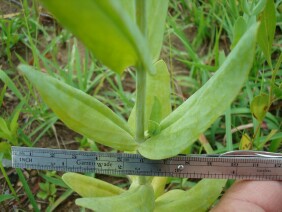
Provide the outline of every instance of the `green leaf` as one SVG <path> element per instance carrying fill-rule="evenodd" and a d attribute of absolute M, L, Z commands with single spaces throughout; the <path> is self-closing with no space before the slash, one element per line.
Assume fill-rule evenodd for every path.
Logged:
<path fill-rule="evenodd" d="M 243 11 L 245 11 L 243 12 L 250 16 L 251 14 L 250 10 L 250 6 L 248 2 L 248 0 L 241 0 L 240 3 L 241 6 Z"/>
<path fill-rule="evenodd" d="M 35 200 L 34 194 L 32 193 L 28 183 L 27 182 L 23 173 L 21 169 L 17 168 L 15 169 L 20 181 L 21 181 L 22 185 L 24 189 L 24 191 L 28 198 L 31 205 L 32 205 L 33 209 L 35 212 L 39 212 L 41 210 L 39 210 L 37 202 Z"/>
<path fill-rule="evenodd" d="M 56 186 L 54 184 L 50 184 L 50 189 L 49 187 L 50 195 L 55 195 L 55 194 L 57 191 Z"/>
<path fill-rule="evenodd" d="M 47 192 L 49 191 L 49 183 L 39 183 L 39 186 L 42 191 Z"/>
<path fill-rule="evenodd" d="M 268 110 L 269 106 L 269 95 L 265 94 L 261 94 L 253 98 L 253 99 L 250 106 L 251 111 L 254 117 L 261 123 L 263 120 Z"/>
<path fill-rule="evenodd" d="M 277 134 L 278 130 L 279 129 L 272 129 L 268 135 L 267 135 L 263 141 L 259 143 L 259 147 L 258 148 L 259 150 L 264 148 L 265 144 L 273 138 L 271 137 L 273 137 Z"/>
<path fill-rule="evenodd" d="M 239 149 L 242 150 L 250 150 L 252 147 L 253 142 L 252 139 L 248 136 L 249 135 L 245 133 L 245 134 L 242 135 L 239 145 Z"/>
<path fill-rule="evenodd" d="M 155 199 L 162 195 L 164 192 L 165 194 L 165 188 L 167 181 L 167 177 L 154 177 L 152 180 L 151 184 L 154 190 Z"/>
<path fill-rule="evenodd" d="M 160 131 L 160 123 L 162 119 L 161 108 L 162 106 L 160 102 L 157 97 L 154 97 L 154 100 L 152 108 L 151 113 L 148 124 L 148 131 L 149 135 L 155 135 L 159 133 Z"/>
<path fill-rule="evenodd" d="M 18 68 L 29 80 L 37 89 L 45 102 L 68 127 L 77 132 L 95 141 L 119 150 L 124 150 L 133 151 L 136 149 L 137 145 L 127 124 L 124 120 L 117 116 L 116 114 L 103 104 L 94 98 L 77 89 L 65 84 L 54 78 L 35 70 L 31 67 L 26 65 L 20 65 Z"/>
<path fill-rule="evenodd" d="M 222 50 L 221 51 L 220 49 L 219 54 L 218 62 L 220 66 L 223 64 L 226 58 L 225 52 Z"/>
<path fill-rule="evenodd" d="M 136 10 L 135 5 L 136 5 L 135 1 L 129 0 L 119 0 L 119 2 L 120 4 L 123 9 L 123 11 L 127 12 L 127 13 L 134 24 L 135 22 L 136 24 Z"/>
<path fill-rule="evenodd" d="M 247 24 L 243 17 L 239 16 L 236 21 L 233 29 L 233 39 L 231 47 L 233 49 L 236 45 L 243 35 L 247 30 Z"/>
<path fill-rule="evenodd" d="M 6 122 L 1 116 L 0 119 L 0 130 L 6 134 L 9 134 L 10 133 Z"/>
<path fill-rule="evenodd" d="M 162 47 L 164 30 L 165 30 L 165 22 L 167 14 L 168 6 L 168 0 L 146 0 L 147 2 L 147 24 L 148 28 L 147 33 L 147 38 L 149 43 L 149 47 L 154 60 L 154 62 L 158 60 L 160 55 L 160 52 Z"/>
<path fill-rule="evenodd" d="M 1 132 L 0 136 L 5 139 L 10 140 L 11 140 L 12 136 L 12 135 L 5 120 L 4 119 L 0 117 L 0 134 Z"/>
<path fill-rule="evenodd" d="M 4 139 L 9 140 L 10 137 L 5 134 L 1 132 L 0 133 L 0 138 Z"/>
<path fill-rule="evenodd" d="M 154 1 L 148 0 L 144 0 L 146 1 L 146 24 L 147 28 L 146 30 L 147 34 L 146 37 L 148 41 L 149 47 L 151 54 L 153 57 L 153 61 L 155 62 L 159 59 L 161 48 L 162 48 L 163 38 L 165 27 L 165 22 L 167 14 L 168 8 L 168 4 L 169 0 L 158 0 Z M 121 0 L 120 3 L 121 3 L 123 8 L 129 13 L 132 20 L 135 24 L 138 14 L 135 12 L 138 11 L 138 4 L 135 3 L 135 1 L 129 0 Z"/>
<path fill-rule="evenodd" d="M 176 190 L 172 190 L 168 192 L 156 199 L 156 204 L 154 212 L 160 212 L 181 211 L 187 211 L 196 212 L 207 211 L 211 206 L 217 199 L 221 193 L 226 183 L 226 180 L 210 179 L 203 179 L 193 187 L 187 191 Z"/>
<path fill-rule="evenodd" d="M 91 177 L 75 173 L 65 173 L 62 177 L 63 181 L 73 190 L 77 192 L 80 196 L 85 197 L 104 197 L 118 195 L 124 192 L 124 190 L 118 187 L 98 179 Z"/>
<path fill-rule="evenodd" d="M 155 62 L 159 59 L 161 48 L 162 48 L 163 38 L 165 27 L 165 22 L 167 14 L 168 8 L 168 4 L 169 0 L 154 0 L 156 1 L 148 0 L 144 0 L 146 1 L 146 21 L 147 30 L 146 28 L 147 33 L 146 37 L 148 41 L 149 47 L 151 54 L 153 57 L 153 61 Z M 139 14 L 135 13 L 138 11 L 138 4 L 134 3 L 136 2 L 132 0 L 120 0 L 120 3 L 125 11 L 128 13 L 131 18 L 132 21 L 136 23 L 136 19 Z"/>
<path fill-rule="evenodd" d="M 111 211 L 120 212 L 149 212 L 153 211 L 154 207 L 154 195 L 152 187 L 149 185 L 139 185 L 138 187 L 134 188 L 123 193 L 122 194 L 111 197 L 89 198 L 81 198 L 76 200 L 76 204 L 83 207 L 99 212 L 107 212 Z"/>
<path fill-rule="evenodd" d="M 4 154 L 2 155 L 4 159 L 11 159 L 11 145 L 9 143 L 5 142 L 0 142 L 0 153 Z"/>
<path fill-rule="evenodd" d="M 40 176 L 48 182 L 61 187 L 68 188 L 68 186 L 63 182 L 61 178 L 50 177 L 50 176 L 40 173 L 39 174 Z"/>
<path fill-rule="evenodd" d="M 93 53 L 93 54 L 107 66 L 117 73 L 122 73 L 124 69 L 130 66 L 135 66 L 141 62 L 147 71 L 148 70 L 152 74 L 154 71 L 150 54 L 146 41 L 139 30 L 137 26 L 130 17 L 133 14 L 128 14 L 123 7 L 125 4 L 115 0 L 107 0 L 99 1 L 85 0 L 81 1 L 73 0 L 40 0 L 43 4 L 59 21 L 61 23 L 78 37 Z"/>
<path fill-rule="evenodd" d="M 37 193 L 37 197 L 44 200 L 47 199 L 48 195 L 49 194 L 44 191 L 41 191 Z"/>
<path fill-rule="evenodd" d="M 0 195 L 0 203 L 10 199 L 14 199 L 14 196 L 10 194 L 3 194 L 5 195 Z"/>
<path fill-rule="evenodd" d="M 4 97 L 4 96 L 6 92 L 7 85 L 5 84 L 3 88 L 1 89 L 0 96 L 0 109 L 3 103 Z"/>
<path fill-rule="evenodd" d="M 178 189 L 172 189 L 174 190 L 170 190 L 157 198 L 156 201 L 156 208 L 158 208 L 158 205 L 167 204 L 167 203 L 175 201 L 184 196 L 184 193 L 186 196 L 186 192 L 184 190 Z"/>
<path fill-rule="evenodd" d="M 23 101 L 25 100 L 21 93 L 20 92 L 17 88 L 15 84 L 14 83 L 4 71 L 0 70 L 0 78 L 4 83 L 5 84 L 7 85 L 18 98 Z"/>
<path fill-rule="evenodd" d="M 262 50 L 264 54 L 269 65 L 272 66 L 271 55 L 271 50 L 274 38 L 276 26 L 276 16 L 275 5 L 273 0 L 267 0 L 266 6 L 265 7 L 262 13 L 259 18 L 261 22 L 258 33 L 258 43 Z"/>
<path fill-rule="evenodd" d="M 258 1 L 258 2 L 255 6 L 252 11 L 252 14 L 256 16 L 257 15 L 261 12 L 262 12 L 262 11 L 265 7 L 267 0 L 262 0 Z"/>
<path fill-rule="evenodd" d="M 156 123 L 160 123 L 160 122 L 162 119 L 162 115 L 161 111 L 162 112 L 161 108 L 162 106 L 159 100 L 155 95 L 154 98 L 154 99 L 151 112 L 149 120 L 155 121 Z"/>
<path fill-rule="evenodd" d="M 12 133 L 14 137 L 18 135 L 15 134 L 17 134 L 18 126 L 18 120 L 21 110 L 23 106 L 23 102 L 19 104 L 16 108 L 13 113 L 12 119 L 10 123 L 10 127 L 11 133 Z"/>
<path fill-rule="evenodd" d="M 60 196 L 56 199 L 55 203 L 53 200 L 53 204 L 48 206 L 45 211 L 50 212 L 55 211 L 55 209 L 65 201 L 72 195 L 73 191 L 71 189 L 67 189 L 64 193 L 60 194 Z M 83 211 L 82 209 L 81 211 Z"/>
<path fill-rule="evenodd" d="M 273 85 L 273 92 L 276 98 L 278 99 L 282 99 L 282 84 L 278 87 L 277 85 Z"/>
<path fill-rule="evenodd" d="M 156 74 L 155 75 L 151 75 L 147 74 L 146 93 L 146 99 L 145 106 L 146 104 L 145 113 L 145 130 L 149 129 L 148 128 L 148 124 L 152 110 L 154 102 L 154 99 L 157 98 L 160 103 L 161 107 L 161 119 L 165 118 L 171 112 L 170 93 L 170 76 L 165 63 L 162 59 L 154 64 L 156 70 Z M 131 113 L 128 121 L 131 129 L 135 132 L 135 113 L 136 113 L 135 109 L 135 105 Z"/>
<path fill-rule="evenodd" d="M 156 122 L 152 120 L 149 120 L 148 125 L 148 134 L 149 136 L 153 136 L 159 134 L 161 130 L 160 123 Z"/>
<path fill-rule="evenodd" d="M 255 51 L 256 37 L 258 27 L 257 23 L 248 30 L 235 47 L 215 74 L 206 84 L 161 122 L 161 132 L 157 135 L 150 138 L 139 146 L 138 151 L 144 156 L 151 159 L 161 159 L 174 156 L 182 152 L 194 142 L 218 117 L 224 113 L 239 92 L 245 81 L 252 66 Z"/>

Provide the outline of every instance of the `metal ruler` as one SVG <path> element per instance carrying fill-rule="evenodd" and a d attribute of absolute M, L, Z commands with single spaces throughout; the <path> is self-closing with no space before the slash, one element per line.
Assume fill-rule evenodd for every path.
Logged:
<path fill-rule="evenodd" d="M 129 175 L 152 176 L 163 176 L 185 178 L 211 178 L 234 179 L 272 180 L 282 180 L 282 154 L 257 151 L 234 151 L 223 154 L 201 155 L 183 155 L 161 160 L 150 160 L 145 158 L 138 154 L 117 153 L 95 152 L 57 149 L 26 147 L 12 147 L 12 161 L 4 160 L 3 164 L 8 167 L 9 165 L 15 168 L 20 168 L 44 170 L 50 170 L 74 172 L 92 172 L 111 175 Z"/>

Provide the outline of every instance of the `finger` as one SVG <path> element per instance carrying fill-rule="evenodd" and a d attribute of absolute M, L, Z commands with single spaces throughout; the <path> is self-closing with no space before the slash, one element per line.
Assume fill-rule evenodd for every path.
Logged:
<path fill-rule="evenodd" d="M 218 205 L 214 208 L 213 208 L 212 212 L 226 211 L 230 211 L 234 212 L 239 211 L 259 211 L 257 212 L 264 211 L 282 211 L 282 181 L 238 181 L 230 188 L 220 201 Z"/>

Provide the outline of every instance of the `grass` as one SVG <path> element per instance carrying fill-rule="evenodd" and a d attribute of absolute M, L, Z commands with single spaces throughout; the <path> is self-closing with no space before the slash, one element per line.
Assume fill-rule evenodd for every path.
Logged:
<path fill-rule="evenodd" d="M 52 147 L 94 149 L 103 151 L 108 149 L 72 132 L 65 127 L 55 115 L 42 101 L 31 85 L 17 73 L 15 67 L 20 63 L 29 63 L 74 87 L 96 97 L 106 104 L 120 116 L 127 120 L 135 100 L 135 73 L 131 70 L 120 76 L 113 73 L 95 59 L 88 50 L 83 48 L 79 42 L 67 31 L 59 27 L 54 20 L 50 19 L 48 23 L 44 22 L 46 12 L 40 8 L 36 1 L 24 1 L 22 7 L 18 7 L 19 14 L 8 18 L 0 17 L 1 48 L 0 57 L 1 61 L 8 61 L 2 65 L 0 73 L 0 116 L 5 120 L 11 121 L 17 106 L 21 105 L 17 131 L 18 145 Z M 224 60 L 230 50 L 234 37 L 234 25 L 239 16 L 245 15 L 245 8 L 236 5 L 237 1 L 194 1 L 176 0 L 171 2 L 166 26 L 165 39 L 162 56 L 167 62 L 171 75 L 172 93 L 171 100 L 174 109 L 190 96 L 210 78 Z M 205 133 L 200 141 L 186 151 L 190 153 L 205 153 L 205 149 L 213 148 L 215 153 L 220 153 L 239 148 L 242 135 L 247 134 L 254 139 L 254 149 L 276 152 L 281 152 L 282 133 L 281 128 L 281 85 L 282 81 L 281 54 L 281 1 L 277 1 L 277 31 L 272 48 L 272 62 L 274 70 L 269 67 L 261 50 L 257 48 L 256 59 L 248 81 L 230 108 Z M 72 195 L 72 191 L 66 188 L 58 175 L 51 177 L 46 172 L 38 171 L 35 176 L 37 182 L 47 182 L 57 186 L 56 200 L 52 204 L 47 200 L 39 199 L 36 195 L 41 189 L 32 189 L 31 178 L 25 175 L 32 172 L 16 170 L 22 186 L 18 186 L 8 179 L 14 171 L 5 171 L 1 168 L 0 181 L 3 186 L 0 189 L 0 206 L 7 208 L 14 204 L 17 209 L 26 209 L 30 203 L 35 211 L 44 208 L 51 212 L 64 205 L 66 200 Z M 258 122 L 252 115 L 250 104 L 254 97 L 263 93 L 275 96 L 262 123 Z M 195 183 L 188 179 L 171 179 L 168 188 L 190 188 Z M 16 7 L 10 1 L 4 1 L 7 7 Z M 10 142 L 4 138 L 0 137 L 0 142 Z M 122 181 L 119 186 L 126 186 L 127 181 Z M 113 184 L 115 179 L 111 178 Z"/>

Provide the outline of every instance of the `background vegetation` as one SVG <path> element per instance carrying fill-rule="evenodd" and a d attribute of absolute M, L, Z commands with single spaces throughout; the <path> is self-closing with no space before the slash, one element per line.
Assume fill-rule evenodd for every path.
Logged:
<path fill-rule="evenodd" d="M 109 148 L 98 144 L 69 130 L 44 103 L 28 81 L 18 74 L 16 68 L 19 63 L 24 63 L 32 65 L 74 87 L 94 96 L 107 105 L 117 114 L 127 120 L 135 101 L 135 73 L 129 69 L 123 75 L 118 75 L 109 70 L 93 57 L 72 34 L 60 26 L 48 12 L 44 10 L 36 0 L 30 1 L 0 0 L 0 34 L 0 148 L 4 149 L 7 142 L 13 145 L 87 150 L 96 151 L 112 151 Z M 239 17 L 242 16 L 246 19 L 257 12 L 258 18 L 263 18 L 260 9 L 254 6 L 260 1 L 220 1 L 216 0 L 206 1 L 195 1 L 175 0 L 170 2 L 166 25 L 164 45 L 161 56 L 168 65 L 171 77 L 172 92 L 171 99 L 174 109 L 188 98 L 210 78 L 233 47 L 244 30 L 244 25 Z M 275 38 L 267 55 L 262 47 L 257 48 L 255 62 L 248 80 L 239 95 L 225 115 L 219 118 L 191 148 L 187 149 L 185 153 L 193 153 L 200 154 L 205 153 L 204 146 L 209 144 L 219 153 L 241 148 L 262 150 L 276 152 L 281 152 L 282 134 L 281 130 L 282 82 L 281 57 L 282 42 L 282 0 L 276 0 L 275 5 L 275 14 L 269 14 L 274 16 L 276 20 Z M 0 207 L 7 211 L 11 208 L 29 210 L 36 208 L 61 211 L 66 208 L 80 209 L 73 205 L 73 201 L 77 196 L 63 182 L 60 177 L 62 173 L 30 170 L 24 170 L 4 169 L 0 164 Z M 196 180 L 171 178 L 166 190 L 174 188 L 189 189 L 195 185 Z M 129 186 L 128 180 L 122 177 L 95 175 L 99 178 L 124 188 Z M 257 113 L 254 105 L 267 105 L 265 114 Z M 226 188 L 232 184 L 231 180 Z"/>

